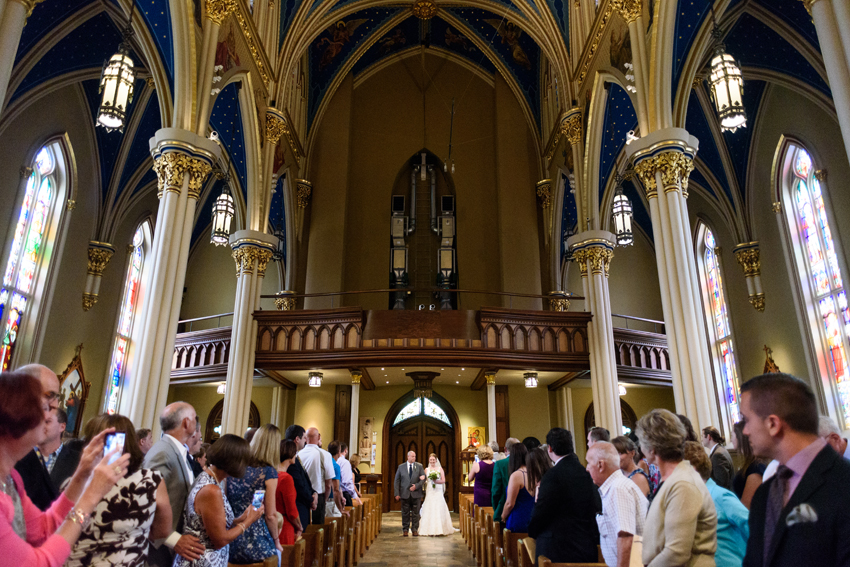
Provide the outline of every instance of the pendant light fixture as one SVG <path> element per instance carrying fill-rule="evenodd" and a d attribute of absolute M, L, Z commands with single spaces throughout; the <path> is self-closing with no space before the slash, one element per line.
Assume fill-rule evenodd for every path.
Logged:
<path fill-rule="evenodd" d="M 614 198 L 612 209 L 612 215 L 615 227 L 616 242 L 618 246 L 628 246 L 633 244 L 632 219 L 632 206 L 628 198 L 624 195 L 622 187 L 623 176 L 616 175 L 616 192 Z"/>
<path fill-rule="evenodd" d="M 743 79 L 740 67 L 734 58 L 726 52 L 721 33 L 716 21 L 713 3 L 711 7 L 713 23 L 712 37 L 715 41 L 714 52 L 710 65 L 710 73 L 709 80 L 711 93 L 715 106 L 722 131 L 729 131 L 734 133 L 738 128 L 746 127 L 746 115 L 742 99 L 743 93 Z"/>
<path fill-rule="evenodd" d="M 126 26 L 122 32 L 122 41 L 117 51 L 104 65 L 100 82 L 99 92 L 102 96 L 96 120 L 96 124 L 105 128 L 108 133 L 116 129 L 123 132 L 127 112 L 127 108 L 133 99 L 135 77 L 134 62 L 129 56 L 130 48 L 130 41 L 134 34 L 132 27 L 132 20 L 135 9 L 135 0 L 132 0 L 132 5 Z"/>
<path fill-rule="evenodd" d="M 282 192 L 280 199 L 280 215 L 279 222 L 275 223 L 270 223 L 272 228 L 272 233 L 277 239 L 277 245 L 272 255 L 273 261 L 282 262 L 285 260 L 286 248 L 285 213 L 284 200 L 285 196 Z M 277 192 L 278 179 L 276 173 L 273 177 L 273 183 L 272 196 Z M 282 179 L 286 180 L 286 174 L 284 174 Z"/>
<path fill-rule="evenodd" d="M 533 372 L 529 372 L 524 374 L 525 388 L 534 388 L 538 387 L 538 377 L 537 373 Z"/>
<path fill-rule="evenodd" d="M 212 226 L 211 243 L 217 246 L 227 245 L 229 241 L 231 224 L 235 211 L 234 202 L 226 180 L 222 192 L 213 204 L 212 215 Z"/>
<path fill-rule="evenodd" d="M 310 387 L 321 387 L 323 377 L 323 373 L 319 372 L 309 372 L 309 379 L 308 383 Z"/>

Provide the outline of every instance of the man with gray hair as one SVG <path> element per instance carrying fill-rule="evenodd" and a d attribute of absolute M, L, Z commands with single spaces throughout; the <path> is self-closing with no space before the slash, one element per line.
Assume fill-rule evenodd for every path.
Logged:
<path fill-rule="evenodd" d="M 189 491 L 194 481 L 194 475 L 187 457 L 188 453 L 186 445 L 195 433 L 197 428 L 197 416 L 193 406 L 184 402 L 174 402 L 166 407 L 160 415 L 160 425 L 163 432 L 162 438 L 155 443 L 145 456 L 142 467 L 155 470 L 162 475 L 172 508 L 172 533 L 164 540 L 156 542 L 149 549 L 148 564 L 160 567 L 171 567 L 176 553 L 191 561 L 198 560 L 206 549 L 197 537 L 189 534 L 181 535 L 183 528 L 183 512 Z"/>
<path fill-rule="evenodd" d="M 633 553 L 639 559 L 641 555 L 640 546 L 633 545 L 641 540 L 649 503 L 635 483 L 624 476 L 619 467 L 620 457 L 614 445 L 605 441 L 596 441 L 587 452 L 587 470 L 598 487 L 602 498 L 602 514 L 596 516 L 600 534 L 600 545 L 606 565 L 610 567 L 628 567 Z"/>
<path fill-rule="evenodd" d="M 850 448 L 847 440 L 841 436 L 841 432 L 834 419 L 827 416 L 820 416 L 818 424 L 818 436 L 822 438 L 840 455 L 846 459 L 850 460 Z"/>
<path fill-rule="evenodd" d="M 506 440 L 505 445 L 505 458 L 496 461 L 494 468 L 491 489 L 491 500 L 494 511 L 494 518 L 501 518 L 502 511 L 506 500 L 506 493 L 508 482 L 510 476 L 509 467 L 509 457 L 512 447 L 521 442 L 516 438 L 511 437 Z"/>

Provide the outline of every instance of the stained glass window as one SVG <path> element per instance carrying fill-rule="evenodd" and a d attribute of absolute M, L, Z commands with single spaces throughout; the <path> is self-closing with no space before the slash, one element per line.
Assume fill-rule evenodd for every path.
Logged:
<path fill-rule="evenodd" d="M 723 284 L 717 243 L 711 229 L 703 224 L 700 229 L 701 239 L 701 272 L 709 332 L 711 339 L 713 356 L 718 373 L 719 388 L 723 395 L 723 401 L 726 405 L 731 425 L 740 420 L 739 397 L 739 384 L 733 344 L 732 332 Z"/>
<path fill-rule="evenodd" d="M 10 367 L 20 333 L 30 306 L 35 283 L 43 256 L 46 234 L 56 193 L 57 175 L 56 169 L 58 145 L 44 146 L 37 154 L 26 182 L 25 190 L 0 291 L 0 321 L 2 325 L 2 341 L 0 345 L 0 362 L 3 372 Z"/>
<path fill-rule="evenodd" d="M 441 421 L 450 426 L 451 424 L 447 415 L 442 409 L 428 398 L 423 398 L 424 410 L 425 415 Z"/>
<path fill-rule="evenodd" d="M 416 416 L 423 415 L 439 420 L 450 426 L 451 423 L 445 411 L 428 398 L 416 398 L 405 406 L 397 415 L 393 421 L 392 425 L 394 426 L 401 422 Z"/>
<path fill-rule="evenodd" d="M 805 256 L 804 267 L 800 270 L 809 281 L 813 296 L 812 303 L 816 311 L 818 320 L 813 330 L 815 335 L 823 338 L 823 355 L 829 372 L 836 385 L 845 429 L 850 429 L 850 379 L 848 379 L 847 342 L 850 331 L 850 317 L 836 247 L 830 228 L 820 182 L 810 154 L 801 147 L 791 146 L 790 164 L 788 178 L 790 197 L 794 200 L 788 208 L 794 217 L 791 222 L 796 225 L 799 241 Z"/>
<path fill-rule="evenodd" d="M 118 409 L 122 379 L 125 373 L 135 312 L 137 306 L 144 258 L 145 231 L 146 225 L 142 224 L 137 229 L 134 235 L 119 314 L 117 334 L 110 366 L 106 395 L 106 411 L 111 414 L 115 413 Z"/>
<path fill-rule="evenodd" d="M 398 414 L 393 422 L 393 426 L 394 426 L 403 421 L 416 416 L 420 415 L 422 411 L 421 406 L 421 399 L 417 398 L 405 406 Z"/>

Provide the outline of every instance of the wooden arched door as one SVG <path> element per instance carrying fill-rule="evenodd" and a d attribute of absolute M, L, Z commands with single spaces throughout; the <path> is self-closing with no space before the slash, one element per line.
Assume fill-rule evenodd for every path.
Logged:
<path fill-rule="evenodd" d="M 398 400 L 387 416 L 384 429 L 385 439 L 383 461 L 385 494 L 389 497 L 384 500 L 389 502 L 389 510 L 400 510 L 400 503 L 394 500 L 394 478 L 399 465 L 405 462 L 409 451 L 415 451 L 417 461 L 427 467 L 429 454 L 433 453 L 437 456 L 446 474 L 446 486 L 445 495 L 450 509 L 457 510 L 456 502 L 459 473 L 458 435 L 457 416 L 449 404 L 441 397 L 435 395 L 431 398 L 413 398 L 412 392 Z"/>

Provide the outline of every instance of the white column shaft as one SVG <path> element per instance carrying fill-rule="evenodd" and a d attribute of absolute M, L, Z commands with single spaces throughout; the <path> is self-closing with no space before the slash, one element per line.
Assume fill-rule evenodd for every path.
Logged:
<path fill-rule="evenodd" d="M 591 370 L 592 384 L 598 391 L 599 405 L 595 405 L 596 425 L 607 428 L 612 434 L 618 434 L 622 429 L 622 424 L 618 386 L 618 379 L 614 352 L 613 329 L 609 300 L 607 291 L 608 281 L 604 273 L 593 273 L 589 278 L 589 283 L 593 291 L 593 326 L 591 331 L 595 338 L 597 353 L 596 359 L 598 366 L 598 371 Z"/>
<path fill-rule="evenodd" d="M 488 424 L 488 430 L 487 435 L 488 443 L 491 442 L 497 441 L 496 428 L 496 413 L 495 390 L 495 384 L 486 384 L 487 394 Z"/>
<path fill-rule="evenodd" d="M 350 430 L 349 455 L 356 453 L 358 449 L 359 426 L 360 384 L 352 384 L 350 422 Z"/>
<path fill-rule="evenodd" d="M 850 50 L 850 37 L 842 38 L 841 26 L 846 35 L 850 36 L 850 22 L 839 22 L 837 16 L 850 17 L 850 9 L 846 5 L 847 0 L 841 0 L 835 3 L 835 10 L 833 10 L 831 0 L 818 0 L 812 4 L 811 10 L 817 33 L 823 59 L 847 156 L 850 160 L 850 61 L 845 50 Z M 849 44 L 842 46 L 842 39 Z"/>
<path fill-rule="evenodd" d="M 844 60 L 846 65 L 850 70 L 850 4 L 845 0 L 829 0 L 833 11 L 836 24 L 837 24 L 843 50 Z"/>
<path fill-rule="evenodd" d="M 2 13 L 2 18 L 0 18 L 0 110 L 2 110 L 7 99 L 7 90 L 23 28 L 26 22 L 27 12 L 26 8 L 20 1 L 5 2 L 5 8 L 1 3 Z"/>
<path fill-rule="evenodd" d="M 642 58 L 645 56 L 645 36 L 642 32 L 642 18 L 637 18 L 639 19 L 629 24 L 630 40 L 632 51 L 632 63 L 634 67 L 635 84 L 635 88 L 637 92 L 639 127 L 642 135 L 648 131 L 649 123 L 647 101 L 647 90 L 645 70 L 649 62 Z"/>

